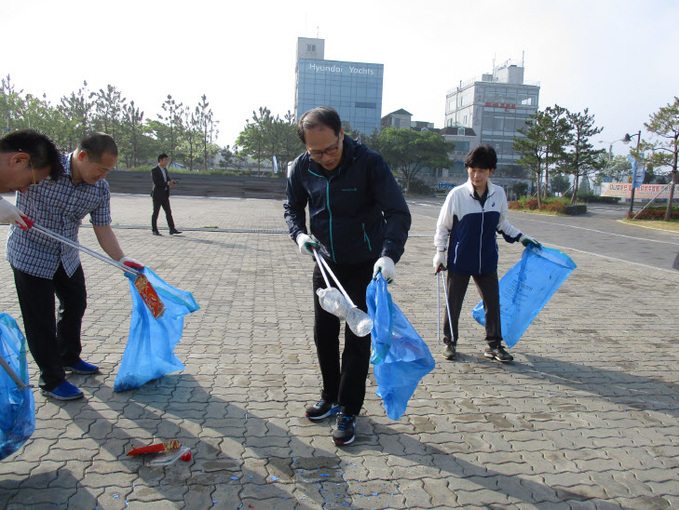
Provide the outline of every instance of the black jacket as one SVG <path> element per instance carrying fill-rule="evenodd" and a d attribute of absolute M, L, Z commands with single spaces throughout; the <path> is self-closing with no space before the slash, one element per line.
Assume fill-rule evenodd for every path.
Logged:
<path fill-rule="evenodd" d="M 168 181 L 171 180 L 168 172 L 168 179 L 166 182 L 164 174 L 162 170 L 159 166 L 155 166 L 151 171 L 153 186 L 151 194 L 154 200 L 164 200 L 169 198 L 170 192 Z"/>
<path fill-rule="evenodd" d="M 343 155 L 339 168 L 330 174 L 313 161 L 306 152 L 296 158 L 289 172 L 287 186 L 287 200 L 285 204 L 285 217 L 293 241 L 299 233 L 307 233 L 305 209 L 308 203 L 311 233 L 321 244 L 321 254 L 326 258 L 340 264 L 358 264 L 387 255 L 397 263 L 403 253 L 411 222 L 411 215 L 404 198 L 392 173 L 380 155 L 345 135 L 343 143 Z"/>

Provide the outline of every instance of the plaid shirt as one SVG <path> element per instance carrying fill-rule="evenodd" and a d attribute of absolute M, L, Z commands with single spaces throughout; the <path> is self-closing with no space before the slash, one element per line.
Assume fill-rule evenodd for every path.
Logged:
<path fill-rule="evenodd" d="M 16 206 L 32 220 L 44 227 L 77 242 L 79 229 L 84 217 L 90 213 L 90 222 L 96 226 L 111 225 L 109 184 L 103 178 L 93 185 L 85 183 L 74 184 L 71 175 L 71 153 L 63 157 L 65 175 L 56 181 L 46 180 L 35 186 L 31 186 L 25 193 L 17 193 Z M 24 231 L 14 224 L 10 229 L 7 242 L 6 257 L 13 268 L 36 277 L 51 279 L 61 263 L 70 278 L 80 265 L 78 250 L 33 230 Z"/>

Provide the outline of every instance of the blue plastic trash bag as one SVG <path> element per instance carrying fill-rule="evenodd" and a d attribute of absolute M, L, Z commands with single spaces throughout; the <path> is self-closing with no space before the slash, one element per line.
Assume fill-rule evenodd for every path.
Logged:
<path fill-rule="evenodd" d="M 371 361 L 378 387 L 376 394 L 382 398 L 387 415 L 393 420 L 397 420 L 404 414 L 408 402 L 421 379 L 434 368 L 435 362 L 426 344 L 418 334 L 397 305 L 393 303 L 384 278 L 379 274 L 377 278 L 371 281 L 367 288 L 366 297 L 369 317 L 373 320 Z"/>
<path fill-rule="evenodd" d="M 181 361 L 175 356 L 174 349 L 183 335 L 184 316 L 200 308 L 190 293 L 170 286 L 145 266 L 142 272 L 154 288 L 165 307 L 164 315 L 156 320 L 143 301 L 134 285 L 135 276 L 127 273 L 133 303 L 129 337 L 114 385 L 114 391 L 125 391 L 139 387 L 152 380 L 185 368 Z"/>
<path fill-rule="evenodd" d="M 555 249 L 545 247 L 539 248 L 530 245 L 524 249 L 521 260 L 514 265 L 500 280 L 499 285 L 502 337 L 508 348 L 514 347 L 528 327 L 560 286 L 577 266 L 569 256 Z M 485 326 L 485 317 L 483 305 L 481 300 L 472 311 L 473 316 L 481 325 Z"/>
<path fill-rule="evenodd" d="M 0 461 L 16 451 L 28 440 L 35 430 L 35 410 L 33 393 L 30 388 L 21 389 L 6 370 L 0 366 Z M 28 374 L 26 354 L 26 340 L 14 319 L 3 312 L 0 316 L 0 355 L 18 378 L 28 387 Z"/>

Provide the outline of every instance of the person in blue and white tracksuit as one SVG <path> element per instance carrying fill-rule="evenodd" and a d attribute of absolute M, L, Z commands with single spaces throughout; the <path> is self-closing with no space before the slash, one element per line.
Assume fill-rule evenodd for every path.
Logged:
<path fill-rule="evenodd" d="M 519 241 L 525 246 L 529 244 L 541 246 L 536 240 L 527 236 L 510 224 L 506 217 L 508 209 L 505 191 L 489 181 L 497 166 L 496 152 L 490 145 L 484 144 L 473 148 L 465 158 L 465 164 L 469 177 L 467 182 L 452 189 L 447 196 L 438 218 L 434 242 L 437 251 L 432 263 L 436 272 L 448 270 L 447 279 L 448 301 L 452 324 L 446 315 L 443 329 L 445 346 L 443 354 L 449 360 L 455 359 L 459 332 L 458 328 L 459 316 L 470 277 L 474 280 L 483 301 L 485 314 L 487 347 L 484 352 L 485 357 L 502 362 L 512 362 L 513 358 L 502 345 L 498 278 L 497 274 L 498 252 L 496 233 L 500 233 L 508 243 Z"/>
<path fill-rule="evenodd" d="M 297 244 L 301 253 L 311 254 L 314 249 L 329 265 L 357 307 L 366 312 L 366 286 L 380 272 L 389 284 L 396 278 L 395 265 L 402 256 L 411 223 L 411 216 L 406 202 L 391 171 L 381 156 L 364 145 L 344 134 L 338 113 L 330 107 L 317 107 L 305 113 L 299 120 L 297 133 L 308 150 L 295 159 L 289 169 L 285 215 L 291 237 Z M 356 418 L 364 402 L 371 347 L 370 337 L 358 337 L 346 326 L 343 353 L 339 350 L 340 320 L 321 308 L 316 290 L 326 286 L 317 264 L 313 273 L 314 308 L 314 336 L 323 384 L 320 401 L 306 409 L 306 416 L 314 422 L 336 414 L 336 425 L 332 438 L 336 445 L 345 445 L 354 442 Z M 309 232 L 306 225 L 306 208 L 309 212 Z"/>

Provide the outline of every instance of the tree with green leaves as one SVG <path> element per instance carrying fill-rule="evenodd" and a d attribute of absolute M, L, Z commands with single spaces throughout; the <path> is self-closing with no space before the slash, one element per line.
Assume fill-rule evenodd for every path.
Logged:
<path fill-rule="evenodd" d="M 555 105 L 532 115 L 523 128 L 517 129 L 521 136 L 514 137 L 513 149 L 522 157 L 516 162 L 530 172 L 537 184 L 538 194 L 537 193 L 538 207 L 541 207 L 542 198 L 546 196 L 549 182 L 550 167 L 557 166 L 564 156 L 565 146 L 568 139 L 569 125 L 567 119 L 568 109 Z"/>
<path fill-rule="evenodd" d="M 573 176 L 574 188 L 572 196 L 572 203 L 575 203 L 579 185 L 579 181 L 591 171 L 599 170 L 603 167 L 602 156 L 606 151 L 603 149 L 595 149 L 590 140 L 594 136 L 600 133 L 603 129 L 594 126 L 595 122 L 594 115 L 589 114 L 588 107 L 582 112 L 574 113 L 568 112 L 567 117 L 570 128 L 570 135 L 568 141 L 568 149 L 565 155 L 564 162 L 561 168 L 564 172 Z"/>
<path fill-rule="evenodd" d="M 167 98 L 161 106 L 164 113 L 163 115 L 158 114 L 159 119 L 167 129 L 157 130 L 156 135 L 161 144 L 166 147 L 165 151 L 169 153 L 170 165 L 174 160 L 176 151 L 180 142 L 180 136 L 183 130 L 185 111 L 181 102 L 177 103 L 173 97 L 168 94 Z"/>
<path fill-rule="evenodd" d="M 430 131 L 419 132 L 409 129 L 403 129 L 392 127 L 386 127 L 380 134 L 379 143 L 382 156 L 393 171 L 398 175 L 402 176 L 405 189 L 409 190 L 412 179 L 426 167 L 434 170 L 452 166 L 448 153 L 454 151 L 454 145 L 448 142 L 438 133 Z"/>
<path fill-rule="evenodd" d="M 293 160 L 304 148 L 297 135 L 296 124 L 292 112 L 288 111 L 282 120 L 279 115 L 273 116 L 268 107 L 260 107 L 258 113 L 253 110 L 252 122 L 246 120 L 246 125 L 236 141 L 236 145 L 241 148 L 239 152 L 241 156 L 249 156 L 257 162 L 258 168 L 258 175 L 262 174 L 261 165 L 262 161 L 271 161 L 275 155 L 280 168 L 286 168 L 288 162 Z M 286 175 L 281 171 L 282 176 Z"/>
<path fill-rule="evenodd" d="M 204 93 L 195 110 L 196 126 L 200 133 L 201 137 L 201 145 L 203 157 L 203 169 L 207 171 L 209 168 L 209 163 L 216 151 L 213 141 L 218 132 L 216 126 L 218 122 L 214 120 L 213 111 L 209 108 L 209 104 Z"/>
<path fill-rule="evenodd" d="M 199 143 L 201 133 L 198 116 L 198 107 L 193 111 L 187 106 L 183 111 L 183 118 L 181 144 L 180 146 L 184 155 L 189 160 L 186 161 L 189 171 L 192 171 L 197 151 L 199 147 Z"/>
<path fill-rule="evenodd" d="M 77 92 L 73 92 L 68 96 L 62 96 L 59 109 L 61 116 L 64 120 L 65 133 L 65 137 L 67 141 L 67 149 L 71 150 L 75 148 L 81 139 L 85 137 L 91 129 L 92 109 L 94 104 L 91 100 L 91 94 L 88 88 L 87 81 L 83 81 L 83 87 L 79 88 Z"/>
<path fill-rule="evenodd" d="M 558 194 L 562 194 L 569 190 L 570 186 L 571 187 L 569 179 L 563 174 L 555 174 L 552 178 L 551 184 L 551 188 L 554 193 Z"/>
<path fill-rule="evenodd" d="M 109 84 L 106 88 L 92 93 L 91 96 L 94 100 L 92 125 L 95 130 L 104 132 L 116 139 L 119 134 L 123 111 L 126 99 L 117 88 Z"/>
<path fill-rule="evenodd" d="M 240 147 L 239 154 L 250 157 L 257 162 L 257 175 L 261 176 L 261 162 L 268 158 L 269 152 L 266 146 L 267 144 L 265 140 L 267 128 L 271 121 L 271 113 L 269 109 L 265 107 L 259 107 L 259 115 L 253 110 L 252 122 L 248 119 L 244 128 L 237 138 L 236 145 Z"/>
<path fill-rule="evenodd" d="M 128 166 L 137 167 L 140 161 L 142 141 L 144 136 L 144 124 L 143 126 L 144 112 L 140 108 L 136 107 L 134 101 L 130 101 L 130 104 L 123 104 L 121 124 L 121 133 L 122 141 L 121 148 L 122 158 Z"/>
<path fill-rule="evenodd" d="M 9 74 L 0 81 L 0 115 L 2 115 L 2 130 L 6 133 L 26 127 L 25 121 L 22 114 L 24 108 L 22 95 L 23 89 L 17 92 Z"/>
<path fill-rule="evenodd" d="M 288 163 L 294 160 L 299 154 L 305 150 L 304 146 L 297 133 L 297 125 L 295 119 L 294 113 L 288 110 L 282 119 L 277 115 L 274 124 L 276 144 L 272 148 L 272 156 L 275 155 L 277 159 L 280 172 L 280 177 L 285 177 Z"/>
<path fill-rule="evenodd" d="M 224 169 L 228 169 L 230 167 L 235 155 L 230 146 L 226 144 L 226 146 L 222 148 L 219 152 L 220 156 L 219 163 L 219 167 Z"/>
<path fill-rule="evenodd" d="M 608 177 L 614 182 L 622 182 L 631 174 L 631 164 L 629 160 L 626 156 L 616 155 L 614 156 L 605 152 L 601 157 L 602 160 L 599 165 L 601 169 L 598 173 L 595 182 L 599 185 L 603 180 L 603 178 Z"/>
<path fill-rule="evenodd" d="M 671 176 L 670 191 L 664 221 L 670 221 L 672 212 L 672 204 L 676 185 L 678 180 L 679 132 L 679 97 L 675 96 L 673 102 L 666 105 L 650 116 L 650 121 L 644 124 L 648 132 L 654 136 L 654 141 L 641 141 L 639 151 L 652 151 L 652 155 L 646 160 L 655 168 L 669 167 Z"/>

